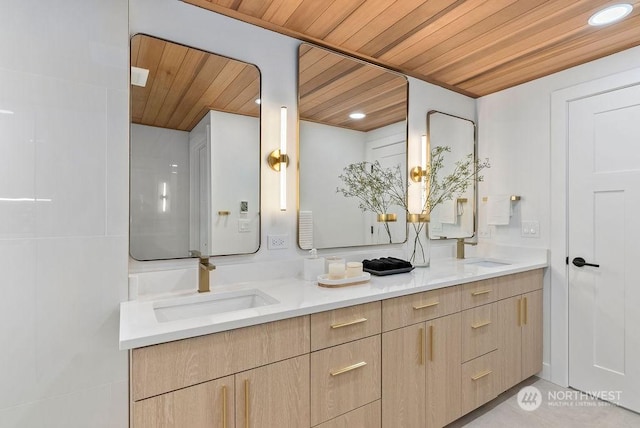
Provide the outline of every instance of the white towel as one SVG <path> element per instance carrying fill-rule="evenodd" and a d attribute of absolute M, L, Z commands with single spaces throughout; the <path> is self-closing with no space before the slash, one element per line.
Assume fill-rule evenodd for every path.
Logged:
<path fill-rule="evenodd" d="M 499 195 L 493 195 L 489 196 L 488 201 L 489 203 L 487 213 L 487 225 L 509 225 L 511 214 L 511 206 L 510 195 L 501 194 Z"/>
<path fill-rule="evenodd" d="M 438 208 L 438 218 L 441 223 L 446 224 L 457 224 L 457 203 L 455 199 L 443 201 Z"/>
<path fill-rule="evenodd" d="M 313 249 L 313 220 L 312 211 L 299 211 L 299 244 L 300 248 L 305 249 Z"/>

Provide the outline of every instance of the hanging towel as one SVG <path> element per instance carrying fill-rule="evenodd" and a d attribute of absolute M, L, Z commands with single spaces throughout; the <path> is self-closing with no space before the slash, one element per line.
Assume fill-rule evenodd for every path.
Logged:
<path fill-rule="evenodd" d="M 487 222 L 488 225 L 508 225 L 510 221 L 511 211 L 511 205 L 510 196 L 505 194 L 500 194 L 498 195 L 491 195 L 488 199 Z"/>
<path fill-rule="evenodd" d="M 457 224 L 457 204 L 455 199 L 442 202 L 438 208 L 439 221 L 444 224 Z"/>
<path fill-rule="evenodd" d="M 312 211 L 299 211 L 299 242 L 300 248 L 305 249 L 313 249 L 313 220 Z"/>

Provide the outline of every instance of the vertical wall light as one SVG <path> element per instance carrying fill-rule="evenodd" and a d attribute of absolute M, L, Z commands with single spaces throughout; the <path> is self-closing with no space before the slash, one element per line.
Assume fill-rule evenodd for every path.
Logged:
<path fill-rule="evenodd" d="M 279 172 L 280 176 L 280 211 L 286 211 L 287 201 L 287 194 L 286 190 L 287 184 L 286 170 L 289 160 L 287 153 L 287 107 L 281 107 L 280 122 L 280 148 L 271 152 L 268 158 L 268 164 L 273 170 Z"/>
<path fill-rule="evenodd" d="M 418 166 L 413 167 L 410 171 L 410 177 L 412 181 L 420 184 L 420 214 L 409 214 L 407 221 L 416 223 L 419 222 L 428 222 L 430 217 L 427 207 L 427 203 L 429 187 L 428 166 L 430 159 L 429 147 L 428 147 L 426 135 L 422 135 L 420 142 L 420 162 Z"/>

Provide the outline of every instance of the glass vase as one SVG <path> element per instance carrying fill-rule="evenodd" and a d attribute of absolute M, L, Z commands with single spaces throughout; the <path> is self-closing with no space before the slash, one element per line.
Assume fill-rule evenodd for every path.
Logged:
<path fill-rule="evenodd" d="M 407 243 L 408 253 L 408 260 L 414 267 L 419 268 L 430 267 L 430 261 L 431 241 L 428 234 L 429 224 L 428 222 L 416 222 L 414 223 L 408 223 Z"/>

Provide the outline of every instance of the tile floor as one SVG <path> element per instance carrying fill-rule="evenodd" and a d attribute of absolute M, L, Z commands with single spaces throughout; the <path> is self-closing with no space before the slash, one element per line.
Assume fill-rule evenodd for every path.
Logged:
<path fill-rule="evenodd" d="M 568 394 L 579 395 L 575 390 L 564 388 L 536 377 L 532 377 L 502 394 L 491 402 L 447 426 L 447 428 L 536 428 L 543 427 L 556 428 L 636 428 L 640 427 L 640 415 L 609 403 L 585 397 L 574 399 L 566 398 Z M 538 408 L 531 411 L 523 410 L 518 403 L 518 393 L 524 386 L 534 386 L 541 392 L 542 402 Z"/>

